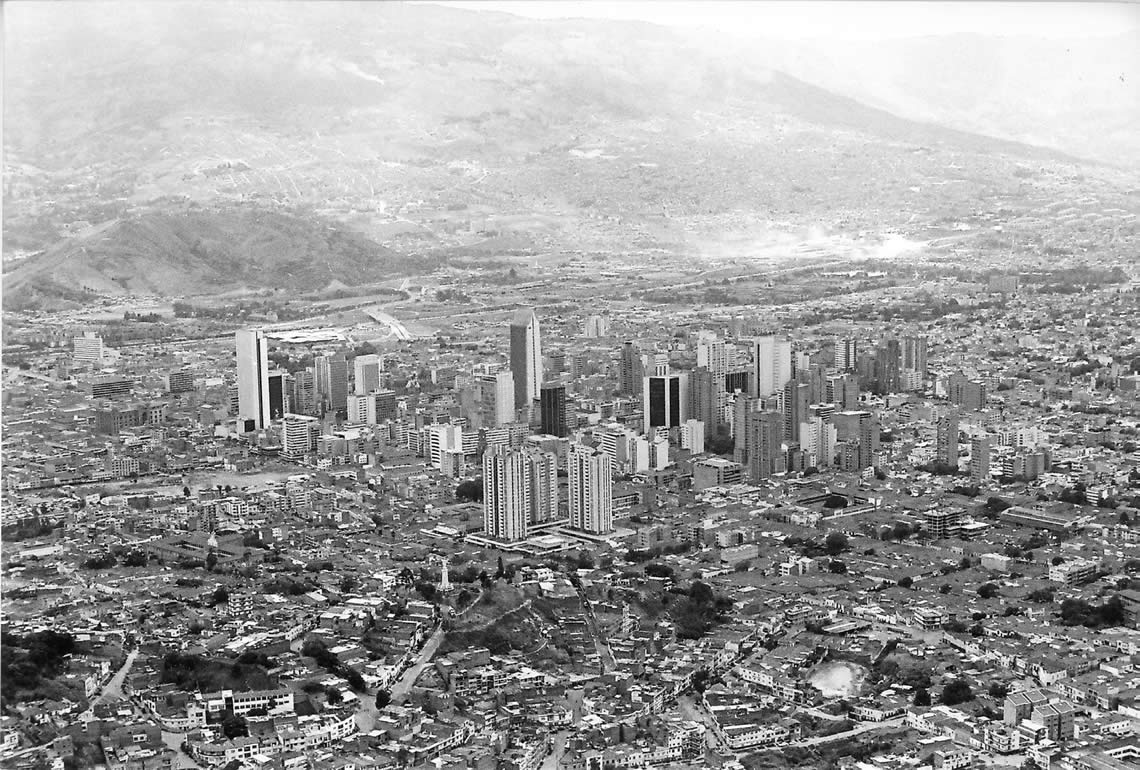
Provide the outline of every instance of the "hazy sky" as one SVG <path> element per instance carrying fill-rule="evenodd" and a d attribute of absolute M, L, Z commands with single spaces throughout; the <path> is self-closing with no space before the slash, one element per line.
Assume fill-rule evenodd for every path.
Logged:
<path fill-rule="evenodd" d="M 997 35 L 1022 35 L 1060 37 L 1102 36 L 1140 28 L 1140 5 L 1125 3 L 1047 2 L 995 2 L 959 0 L 948 2 L 915 2 L 847 0 L 818 1 L 814 0 L 697 0 L 440 0 L 438 4 L 473 9 L 487 9 L 536 18 L 602 18 L 643 20 L 671 26 L 703 26 L 736 34 L 788 38 L 823 37 L 867 39 L 932 35 L 941 33 L 970 32 Z"/>

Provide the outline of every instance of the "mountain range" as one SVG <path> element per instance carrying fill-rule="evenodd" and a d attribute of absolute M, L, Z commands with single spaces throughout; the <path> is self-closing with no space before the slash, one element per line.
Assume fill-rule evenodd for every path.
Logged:
<path fill-rule="evenodd" d="M 436 263 L 431 257 L 507 233 L 536 249 L 653 247 L 700 252 L 711 240 L 761 223 L 861 229 L 951 219 L 975 209 L 980 196 L 1025 196 L 1027 178 L 1075 192 L 1089 180 L 1127 190 L 1140 146 L 1130 127 L 1139 113 L 1137 88 L 1122 87 L 1116 73 L 1135 73 L 1136 36 L 1122 36 L 1071 48 L 1066 71 L 1048 41 L 963 38 L 886 42 L 879 46 L 724 40 L 640 22 L 543 21 L 462 9 L 390 3 L 107 4 L 69 4 L 65 16 L 50 4 L 27 4 L 8 14 L 5 84 L 5 251 L 25 258 L 5 264 L 5 292 L 75 289 L 189 293 L 369 280 L 376 270 L 413 272 Z"/>

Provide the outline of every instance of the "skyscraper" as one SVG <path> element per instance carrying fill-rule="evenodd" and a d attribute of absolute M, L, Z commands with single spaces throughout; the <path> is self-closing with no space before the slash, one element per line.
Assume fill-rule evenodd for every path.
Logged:
<path fill-rule="evenodd" d="M 506 542 L 525 540 L 530 510 L 530 487 L 528 469 L 524 453 L 499 446 L 487 448 L 483 458 L 484 497 L 483 501 L 484 531 L 489 537 Z"/>
<path fill-rule="evenodd" d="M 622 347 L 619 365 L 619 392 L 623 395 L 637 395 L 641 390 L 643 378 L 643 370 L 640 351 L 635 343 L 627 340 Z"/>
<path fill-rule="evenodd" d="M 353 359 L 354 375 L 354 393 L 358 395 L 368 394 L 380 388 L 380 374 L 383 364 L 382 358 L 375 354 L 358 356 Z"/>
<path fill-rule="evenodd" d="M 939 416 L 936 427 L 936 462 L 956 469 L 958 460 L 958 432 L 959 424 L 957 412 L 948 410 Z"/>
<path fill-rule="evenodd" d="M 643 387 L 643 403 L 644 417 L 643 426 L 646 432 L 655 427 L 678 427 L 687 417 L 687 376 L 679 374 L 665 374 L 667 375 L 645 377 Z"/>
<path fill-rule="evenodd" d="M 793 442 L 798 441 L 799 425 L 806 418 L 808 407 L 810 403 L 810 385 L 791 379 L 783 388 L 782 393 L 781 403 L 784 420 L 784 437 L 786 441 Z"/>
<path fill-rule="evenodd" d="M 718 384 L 718 379 L 723 380 L 702 365 L 689 374 L 688 401 L 687 413 L 689 417 L 703 422 L 709 431 L 714 430 L 716 425 L 722 421 L 720 416 L 723 412 L 723 407 L 727 397 L 722 386 Z"/>
<path fill-rule="evenodd" d="M 870 411 L 843 410 L 835 413 L 830 417 L 836 429 L 836 439 L 848 448 L 848 459 L 841 463 L 842 469 L 859 471 L 873 465 L 875 456 L 879 450 L 879 430 L 878 421 Z"/>
<path fill-rule="evenodd" d="M 317 357 L 314 364 L 317 390 L 322 396 L 325 403 L 329 409 L 344 414 L 347 410 L 348 372 L 348 362 L 343 352 L 332 355 Z"/>
<path fill-rule="evenodd" d="M 543 433 L 560 437 L 568 435 L 568 429 L 566 415 L 567 403 L 565 386 L 560 383 L 553 382 L 542 385 L 540 392 L 540 405 L 541 429 Z"/>
<path fill-rule="evenodd" d="M 494 376 L 494 421 L 496 426 L 500 427 L 514 421 L 515 417 L 515 384 L 512 372 L 508 369 L 498 371 Z"/>
<path fill-rule="evenodd" d="M 557 459 L 553 453 L 534 448 L 524 450 L 529 489 L 529 502 L 527 518 L 528 524 L 541 524 L 556 519 L 558 514 L 558 492 Z"/>
<path fill-rule="evenodd" d="M 922 335 L 908 335 L 903 340 L 903 357 L 902 368 L 919 372 L 925 375 L 927 368 L 928 338 Z"/>
<path fill-rule="evenodd" d="M 613 530 L 612 491 L 612 471 L 610 456 L 601 450 L 574 443 L 570 449 L 567 462 L 569 481 L 569 510 L 571 527 L 593 534 L 606 534 Z"/>
<path fill-rule="evenodd" d="M 514 378 L 515 394 L 515 409 L 521 409 L 528 407 L 532 401 L 539 398 L 543 371 L 539 323 L 534 309 L 519 309 L 510 323 L 510 369 Z"/>
<path fill-rule="evenodd" d="M 269 420 L 277 420 L 282 418 L 290 406 L 287 402 L 286 372 L 274 371 L 267 374 Z"/>
<path fill-rule="evenodd" d="M 975 436 L 971 441 L 970 474 L 971 479 L 976 482 L 989 480 L 990 470 L 990 440 L 988 435 Z"/>
<path fill-rule="evenodd" d="M 858 354 L 858 344 L 855 339 L 847 338 L 836 338 L 834 344 L 834 368 L 839 372 L 846 372 L 854 370 Z"/>
<path fill-rule="evenodd" d="M 790 341 L 772 336 L 765 336 L 756 338 L 754 345 L 754 390 L 751 395 L 763 398 L 778 392 L 792 376 L 792 361 Z"/>
<path fill-rule="evenodd" d="M 267 354 L 268 348 L 267 341 L 262 331 L 245 329 L 235 332 L 237 363 L 238 415 L 239 427 L 244 431 L 258 430 L 266 427 L 270 421 L 269 387 Z"/>
<path fill-rule="evenodd" d="M 902 350 L 899 340 L 892 338 L 882 342 L 876 350 L 876 393 L 880 394 L 899 393 L 902 389 L 901 371 L 902 367 Z"/>
<path fill-rule="evenodd" d="M 783 471 L 782 452 L 783 417 L 780 413 L 772 411 L 755 411 L 747 414 L 744 427 L 744 443 L 741 462 L 745 467 L 750 480 L 757 481 Z"/>
<path fill-rule="evenodd" d="M 609 321 L 606 316 L 598 315 L 589 315 L 583 322 L 583 336 L 590 338 L 599 338 L 608 336 L 609 332 Z"/>

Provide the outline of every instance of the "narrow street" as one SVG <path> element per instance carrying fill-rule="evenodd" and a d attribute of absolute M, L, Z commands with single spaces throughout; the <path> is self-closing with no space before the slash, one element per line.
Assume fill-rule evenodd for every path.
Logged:
<path fill-rule="evenodd" d="M 123 664 L 120 668 L 103 687 L 99 693 L 91 700 L 89 709 L 80 716 L 81 720 L 86 722 L 94 718 L 93 710 L 95 706 L 103 702 L 116 702 L 123 699 L 122 686 L 129 671 L 138 655 L 138 649 L 129 652 Z"/>
<path fill-rule="evenodd" d="M 428 664 L 443 640 L 445 633 L 442 627 L 437 627 L 436 631 L 431 636 L 417 655 L 415 663 L 406 670 L 391 690 L 392 702 L 399 702 L 405 697 Z"/>

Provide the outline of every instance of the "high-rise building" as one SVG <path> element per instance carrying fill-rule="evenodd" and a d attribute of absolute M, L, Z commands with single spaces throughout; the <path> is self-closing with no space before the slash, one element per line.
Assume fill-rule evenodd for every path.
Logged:
<path fill-rule="evenodd" d="M 540 524 L 555 520 L 558 516 L 558 491 L 557 458 L 553 453 L 534 448 L 522 449 L 526 461 L 529 489 L 528 524 Z"/>
<path fill-rule="evenodd" d="M 528 465 L 523 452 L 498 446 L 487 449 L 483 457 L 483 473 L 484 495 L 483 503 L 484 531 L 488 537 L 505 542 L 513 542 L 526 538 L 530 508 L 530 481 Z"/>
<path fill-rule="evenodd" d="M 727 400 L 727 395 L 719 382 L 722 378 L 702 365 L 689 374 L 687 412 L 689 417 L 701 421 L 711 430 L 722 421 L 723 407 Z"/>
<path fill-rule="evenodd" d="M 722 377 L 735 366 L 735 348 L 730 346 L 724 341 L 711 335 L 702 334 L 697 346 L 697 367 L 704 367 L 713 373 Z"/>
<path fill-rule="evenodd" d="M 830 404 L 817 404 L 809 406 L 806 420 L 800 424 L 799 445 L 807 456 L 805 460 L 809 467 L 825 468 L 833 465 L 838 433 L 831 419 L 834 412 L 834 406 Z"/>
<path fill-rule="evenodd" d="M 271 422 L 269 393 L 268 344 L 263 332 L 259 330 L 243 329 L 235 333 L 237 361 L 237 381 L 239 402 L 238 415 L 239 426 L 243 432 L 263 429 Z"/>
<path fill-rule="evenodd" d="M 898 339 L 890 338 L 882 342 L 876 350 L 876 393 L 880 394 L 897 393 L 901 391 L 902 350 Z"/>
<path fill-rule="evenodd" d="M 267 386 L 269 417 L 271 421 L 281 419 L 287 411 L 291 411 L 290 406 L 287 402 L 287 388 L 286 383 L 287 373 L 282 371 L 272 371 L 267 374 Z"/>
<path fill-rule="evenodd" d="M 102 364 L 104 352 L 104 344 L 102 338 L 92 331 L 86 331 L 81 335 L 72 339 L 73 353 L 72 360 L 76 363 L 98 366 Z"/>
<path fill-rule="evenodd" d="M 569 510 L 571 527 L 593 534 L 606 534 L 613 530 L 612 489 L 612 471 L 610 457 L 602 450 L 576 444 L 571 446 L 567 461 L 569 481 Z"/>
<path fill-rule="evenodd" d="M 543 433 L 560 437 L 565 437 L 569 433 L 567 423 L 567 402 L 565 385 L 558 383 L 546 383 L 541 387 L 540 396 L 541 429 Z"/>
<path fill-rule="evenodd" d="M 969 411 L 978 411 L 985 407 L 988 396 L 985 382 L 972 380 L 961 374 L 953 374 L 947 380 L 947 390 L 950 401 L 955 405 Z"/>
<path fill-rule="evenodd" d="M 185 369 L 170 372 L 165 375 L 166 387 L 169 393 L 174 394 L 194 391 L 194 374 L 190 371 Z"/>
<path fill-rule="evenodd" d="M 681 447 L 687 450 L 693 455 L 702 454 L 705 450 L 705 423 L 697 419 L 689 419 L 682 424 L 681 429 Z"/>
<path fill-rule="evenodd" d="M 640 351 L 635 343 L 627 340 L 622 346 L 619 367 L 619 392 L 623 395 L 638 395 L 641 390 L 643 379 L 643 370 Z"/>
<path fill-rule="evenodd" d="M 678 427 L 687 417 L 687 376 L 680 374 L 667 374 L 645 377 L 643 387 L 643 428 L 648 432 L 651 428 L 662 427 Z"/>
<path fill-rule="evenodd" d="M 938 417 L 936 428 L 936 454 L 935 458 L 938 463 L 956 468 L 958 461 L 958 437 L 959 423 L 957 411 L 948 410 Z"/>
<path fill-rule="evenodd" d="M 543 377 L 543 367 L 539 323 L 534 309 L 519 309 L 510 323 L 510 369 L 514 379 L 516 409 L 528 408 L 532 402 L 540 397 L 540 387 Z"/>
<path fill-rule="evenodd" d="M 923 335 L 907 335 L 903 340 L 902 357 L 902 369 L 921 372 L 924 376 L 927 370 L 928 338 Z"/>
<path fill-rule="evenodd" d="M 792 376 L 792 354 L 790 341 L 772 336 L 763 336 L 756 339 L 754 345 L 754 390 L 751 395 L 762 398 L 779 392 Z"/>
<path fill-rule="evenodd" d="M 973 437 L 971 441 L 970 476 L 973 481 L 987 481 L 990 473 L 990 440 L 988 435 L 979 435 Z"/>
<path fill-rule="evenodd" d="M 317 445 L 317 440 L 321 434 L 321 428 L 320 421 L 315 417 L 293 414 L 286 414 L 283 421 L 282 454 L 293 457 L 301 456 L 315 450 Z"/>
<path fill-rule="evenodd" d="M 316 405 L 316 397 L 315 376 L 311 370 L 307 369 L 293 373 L 292 391 L 291 398 L 292 412 L 303 415 L 313 415 L 317 412 Z"/>
<path fill-rule="evenodd" d="M 348 377 L 348 362 L 343 352 L 330 355 L 317 357 L 314 364 L 315 372 L 316 388 L 328 409 L 345 415 L 347 411 Z"/>
<path fill-rule="evenodd" d="M 356 356 L 353 360 L 354 376 L 354 393 L 358 395 L 368 394 L 380 388 L 380 374 L 383 367 L 383 359 L 377 354 Z"/>
<path fill-rule="evenodd" d="M 836 412 L 830 417 L 836 429 L 836 436 L 838 443 L 844 445 L 846 449 L 837 446 L 836 455 L 846 450 L 847 456 L 841 463 L 841 469 L 860 471 L 873 465 L 875 457 L 879 450 L 879 430 L 878 421 L 870 411 L 845 410 Z"/>
<path fill-rule="evenodd" d="M 834 367 L 839 373 L 853 371 L 856 365 L 858 354 L 858 345 L 857 340 L 849 338 L 836 338 L 834 342 Z"/>
<path fill-rule="evenodd" d="M 590 315 L 583 321 L 583 335 L 588 338 L 600 338 L 609 336 L 609 321 L 607 317 L 602 315 Z"/>
<path fill-rule="evenodd" d="M 857 380 L 854 376 L 846 375 L 834 375 L 828 377 L 825 390 L 824 399 L 828 402 L 834 404 L 839 410 L 852 411 L 857 408 L 859 397 L 859 388 Z"/>
<path fill-rule="evenodd" d="M 745 419 L 743 435 L 743 446 L 739 461 L 744 466 L 750 479 L 756 481 L 766 478 L 784 470 L 782 459 L 783 417 L 778 411 L 754 411 L 748 413 Z"/>
<path fill-rule="evenodd" d="M 789 442 L 797 442 L 800 423 L 806 418 L 808 407 L 810 403 L 810 385 L 791 379 L 784 387 L 781 393 L 781 409 L 784 419 L 784 439 Z"/>

